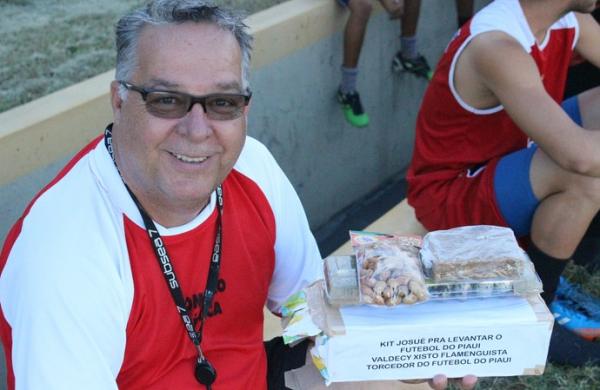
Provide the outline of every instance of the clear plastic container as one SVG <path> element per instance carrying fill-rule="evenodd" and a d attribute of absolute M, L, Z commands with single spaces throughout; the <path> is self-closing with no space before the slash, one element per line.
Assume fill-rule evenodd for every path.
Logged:
<path fill-rule="evenodd" d="M 478 245 L 486 246 L 485 253 L 502 253 L 500 271 L 496 272 L 493 267 L 494 261 L 489 255 L 484 262 L 476 262 L 475 273 L 463 274 L 456 262 L 450 269 L 456 268 L 460 271 L 456 275 L 448 274 L 444 279 L 432 277 L 430 261 L 428 269 L 422 261 L 423 249 L 419 247 L 420 241 L 417 237 L 396 236 L 365 232 L 351 232 L 351 238 L 356 256 L 330 256 L 324 260 L 326 297 L 329 303 L 335 306 L 341 306 L 363 304 L 373 304 L 383 306 L 394 306 L 398 304 L 410 304 L 429 300 L 478 298 L 538 294 L 542 292 L 542 284 L 531 262 L 525 253 L 502 232 L 500 237 L 493 235 L 479 235 Z M 461 245 L 469 249 L 460 249 L 465 256 L 481 258 L 481 252 L 474 252 L 473 246 L 460 240 L 461 244 L 452 241 L 452 246 Z M 420 299 L 403 301 L 414 290 L 422 287 L 425 291 Z M 517 262 L 505 261 L 508 252 Z M 489 229 L 479 227 L 476 231 L 489 233 Z M 375 292 L 380 298 L 378 302 L 374 302 L 372 297 Z M 519 264 L 512 270 L 501 266 L 513 266 Z M 414 287 L 415 280 L 420 284 Z"/>
<path fill-rule="evenodd" d="M 521 295 L 522 296 L 541 293 L 543 290 L 542 284 L 530 260 L 527 257 L 522 264 L 522 270 L 518 276 L 514 277 L 500 277 L 476 280 L 466 280 L 451 282 L 437 282 L 431 278 L 427 278 L 425 282 L 431 299 L 435 300 L 440 299 L 455 299 L 478 298 Z"/>
<path fill-rule="evenodd" d="M 326 297 L 329 303 L 336 306 L 355 305 L 360 303 L 356 257 L 352 256 L 331 256 L 324 259 L 325 289 Z"/>

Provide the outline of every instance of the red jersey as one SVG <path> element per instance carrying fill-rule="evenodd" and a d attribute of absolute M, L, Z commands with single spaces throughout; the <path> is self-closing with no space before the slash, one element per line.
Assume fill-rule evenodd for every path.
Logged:
<path fill-rule="evenodd" d="M 569 13 L 552 25 L 542 43 L 538 44 L 528 24 L 518 0 L 496 0 L 476 14 L 471 21 L 460 29 L 449 44 L 438 65 L 434 76 L 425 94 L 417 120 L 414 154 L 407 176 L 409 186 L 408 201 L 415 208 L 418 219 L 430 230 L 472 224 L 486 223 L 500 225 L 506 225 L 495 204 L 493 181 L 493 172 L 498 159 L 509 153 L 527 147 L 528 137 L 512 120 L 501 105 L 487 109 L 477 109 L 464 102 L 458 94 L 453 83 L 455 66 L 461 53 L 474 37 L 486 32 L 500 31 L 512 36 L 535 61 L 546 91 L 559 103 L 562 99 L 568 67 L 578 34 L 578 23 L 573 13 Z M 471 182 L 462 179 L 476 176 L 487 170 L 486 174 Z"/>
<path fill-rule="evenodd" d="M 34 200 L 9 234 L 0 257 L 0 333 L 6 352 L 8 388 L 63 389 L 204 389 L 193 376 L 197 353 L 185 330 L 158 263 L 139 212 L 128 193 L 102 139 L 89 143 Z M 239 159 L 223 183 L 224 202 L 222 229 L 221 265 L 216 293 L 204 324 L 202 344 L 203 353 L 218 371 L 213 389 L 266 389 L 266 356 L 263 344 L 263 305 L 276 312 L 287 298 L 308 284 L 322 277 L 321 257 L 298 197 L 289 181 L 263 145 L 248 136 Z M 201 213 L 185 225 L 169 228 L 157 226 L 170 257 L 194 326 L 199 330 L 202 301 L 217 225 L 216 197 L 213 192 L 209 203 Z"/>

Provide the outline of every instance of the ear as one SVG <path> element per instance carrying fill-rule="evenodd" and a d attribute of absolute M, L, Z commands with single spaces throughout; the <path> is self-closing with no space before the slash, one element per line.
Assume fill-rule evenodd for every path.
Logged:
<path fill-rule="evenodd" d="M 120 85 L 117 80 L 112 80 L 110 87 L 110 91 L 111 105 L 113 113 L 113 121 L 116 122 L 120 119 L 121 110 L 123 102 L 124 102 L 121 98 L 119 94 Z"/>

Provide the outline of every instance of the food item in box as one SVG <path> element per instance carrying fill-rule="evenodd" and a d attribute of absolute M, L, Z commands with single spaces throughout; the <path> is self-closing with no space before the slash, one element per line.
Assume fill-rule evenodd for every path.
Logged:
<path fill-rule="evenodd" d="M 427 286 L 431 299 L 454 299 L 477 298 L 501 296 L 515 295 L 512 281 L 505 280 L 501 281 L 491 281 L 469 282 L 441 283 L 428 284 Z"/>
<path fill-rule="evenodd" d="M 476 280 L 499 278 L 517 278 L 520 272 L 519 261 L 512 258 L 505 258 L 487 259 L 474 258 L 470 259 L 433 262 L 432 273 L 434 280 L 439 281 Z"/>
<path fill-rule="evenodd" d="M 435 282 L 450 282 L 474 280 L 499 279 L 518 279 L 522 273 L 525 257 L 524 253 L 519 246 L 511 229 L 496 226 L 478 225 L 431 232 L 424 236 L 421 254 L 423 263 Z"/>
<path fill-rule="evenodd" d="M 330 304 L 337 305 L 350 305 L 359 303 L 357 268 L 355 256 L 330 256 L 324 259 L 326 296 Z"/>
<path fill-rule="evenodd" d="M 351 241 L 356 254 L 359 272 L 359 281 L 361 301 L 370 304 L 392 306 L 400 304 L 412 304 L 424 301 L 429 297 L 425 285 L 419 255 L 418 238 L 397 236 L 352 231 L 351 236 Z"/>

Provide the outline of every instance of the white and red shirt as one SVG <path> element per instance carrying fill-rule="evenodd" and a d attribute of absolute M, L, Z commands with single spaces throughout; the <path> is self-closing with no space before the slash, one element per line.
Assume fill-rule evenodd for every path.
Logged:
<path fill-rule="evenodd" d="M 491 161 L 528 145 L 528 137 L 512 120 L 501 105 L 487 109 L 474 108 L 460 98 L 454 85 L 454 74 L 457 60 L 471 40 L 480 34 L 493 31 L 503 32 L 514 38 L 533 59 L 537 66 L 546 91 L 559 103 L 562 99 L 567 72 L 573 49 L 578 39 L 578 24 L 574 13 L 568 13 L 551 26 L 543 42 L 537 43 L 518 0 L 495 0 L 475 15 L 470 22 L 461 28 L 449 44 L 438 65 L 434 76 L 425 94 L 417 120 L 414 154 L 407 176 L 409 185 L 408 200 L 415 209 L 419 219 L 435 212 L 448 196 L 449 182 L 471 170 L 479 168 Z M 485 186 L 489 193 L 472 195 L 489 197 L 493 201 L 493 184 Z"/>
<path fill-rule="evenodd" d="M 9 389 L 204 389 L 196 380 L 193 371 L 197 353 L 185 330 L 154 253 L 139 212 L 127 191 L 100 137 L 84 148 L 34 200 L 9 233 L 0 257 L 0 305 L 1 309 L 0 330 L 6 353 Z M 292 186 L 267 149 L 249 136 L 238 161 L 223 183 L 224 200 L 222 257 L 217 291 L 204 326 L 202 346 L 206 356 L 218 372 L 213 389 L 266 389 L 266 362 L 263 344 L 263 305 L 276 312 L 288 297 L 309 283 L 322 277 L 321 257 L 299 199 Z M 209 204 L 197 217 L 186 225 L 173 228 L 157 226 L 166 246 L 185 297 L 187 307 L 198 329 L 202 298 L 215 236 L 217 212 L 214 193 Z"/>

